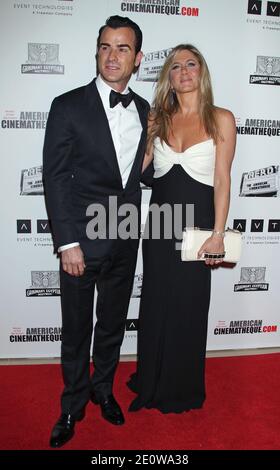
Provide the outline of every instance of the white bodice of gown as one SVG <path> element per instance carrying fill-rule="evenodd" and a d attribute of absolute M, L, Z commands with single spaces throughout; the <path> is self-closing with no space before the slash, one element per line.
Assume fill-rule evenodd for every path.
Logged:
<path fill-rule="evenodd" d="M 210 139 L 203 141 L 188 148 L 183 152 L 177 152 L 175 151 L 163 141 L 162 144 L 158 137 L 156 137 L 154 143 L 154 170 L 155 168 L 154 178 L 159 178 L 166 174 L 175 164 L 179 164 L 192 178 L 204 184 L 212 186 L 214 185 L 215 153 L 216 150 L 213 139 Z"/>

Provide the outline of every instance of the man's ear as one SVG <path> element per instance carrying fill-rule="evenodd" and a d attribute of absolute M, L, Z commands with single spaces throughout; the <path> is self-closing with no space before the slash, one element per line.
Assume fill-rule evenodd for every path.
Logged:
<path fill-rule="evenodd" d="M 139 67 L 141 61 L 143 57 L 143 53 L 144 52 L 140 51 L 136 54 L 135 61 L 135 67 Z"/>

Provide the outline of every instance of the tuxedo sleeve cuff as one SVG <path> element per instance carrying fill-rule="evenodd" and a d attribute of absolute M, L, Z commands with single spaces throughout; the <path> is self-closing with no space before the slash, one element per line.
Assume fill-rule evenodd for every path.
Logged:
<path fill-rule="evenodd" d="M 57 253 L 61 253 L 63 251 L 67 250 L 67 249 L 75 247 L 81 245 L 77 242 L 73 242 L 75 243 L 72 243 L 60 246 L 57 251 L 59 252 Z"/>

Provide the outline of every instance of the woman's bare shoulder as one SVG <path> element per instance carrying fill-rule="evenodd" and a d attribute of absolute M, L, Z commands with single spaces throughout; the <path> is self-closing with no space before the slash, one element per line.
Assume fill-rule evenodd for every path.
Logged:
<path fill-rule="evenodd" d="M 217 119 L 219 125 L 230 125 L 234 124 L 235 126 L 235 118 L 233 114 L 230 110 L 224 108 L 218 107 L 215 106 L 214 110 L 216 119 Z"/>
<path fill-rule="evenodd" d="M 218 125 L 220 136 L 219 142 L 221 143 L 225 141 L 231 142 L 235 142 L 236 138 L 236 123 L 235 118 L 233 114 L 230 110 L 223 108 L 215 107 L 215 115 L 216 121 Z"/>

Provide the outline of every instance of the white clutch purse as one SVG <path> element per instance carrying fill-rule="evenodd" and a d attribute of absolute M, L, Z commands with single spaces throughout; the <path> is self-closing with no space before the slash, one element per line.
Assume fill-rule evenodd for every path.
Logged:
<path fill-rule="evenodd" d="M 182 261 L 202 261 L 207 258 L 210 259 L 219 259 L 214 255 L 205 255 L 200 258 L 197 258 L 197 254 L 199 250 L 203 244 L 212 234 L 213 230 L 209 229 L 202 229 L 194 227 L 186 227 L 183 232 L 183 237 L 181 251 L 181 257 Z M 225 255 L 221 257 L 223 262 L 236 263 L 240 258 L 241 253 L 241 249 L 242 233 L 236 230 L 230 229 L 228 228 L 225 232 L 224 241 L 225 251 Z"/>

